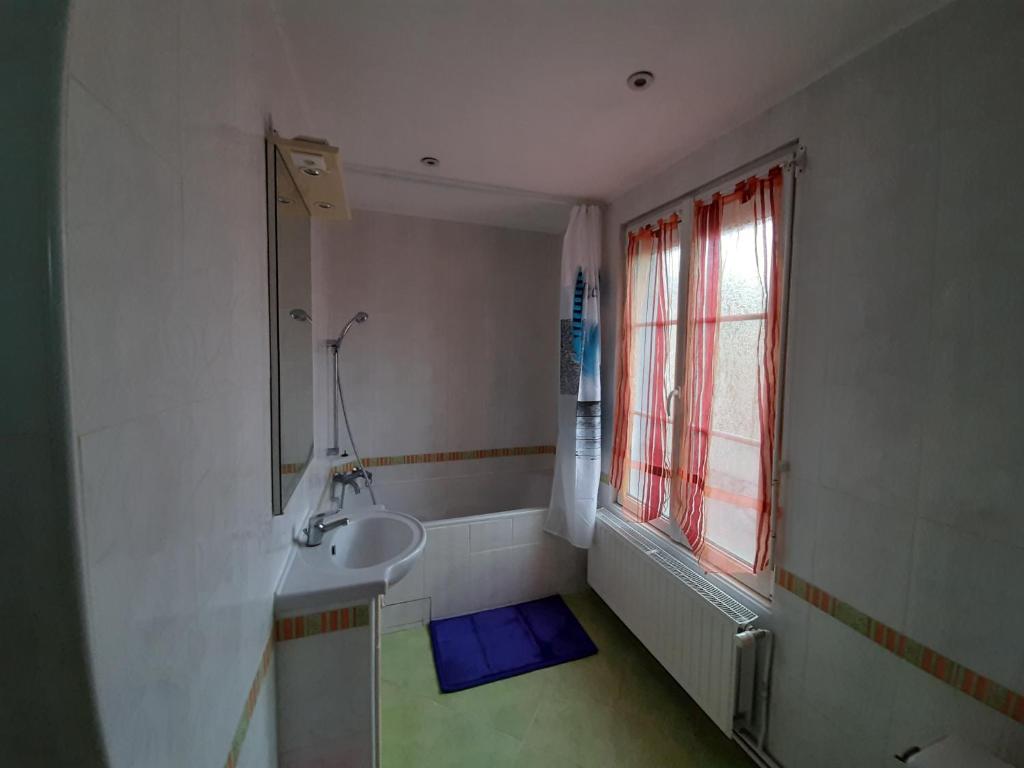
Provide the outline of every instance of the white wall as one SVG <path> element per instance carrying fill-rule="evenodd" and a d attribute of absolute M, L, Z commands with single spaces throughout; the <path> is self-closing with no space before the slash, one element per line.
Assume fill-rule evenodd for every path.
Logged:
<path fill-rule="evenodd" d="M 605 393 L 614 393 L 614 350 L 622 285 L 622 223 L 796 138 L 808 147 L 808 172 L 799 178 L 794 239 L 784 451 L 788 463 L 777 561 L 780 565 L 923 643 L 1017 691 L 1024 690 L 1024 517 L 1019 513 L 1024 484 L 1024 412 L 1020 400 L 1024 355 L 1018 331 L 1024 324 L 1024 285 L 1018 220 L 1024 199 L 1018 177 L 1024 158 L 1019 129 L 1024 119 L 1024 4 L 1010 0 L 983 3 L 961 0 L 915 25 L 611 203 L 605 253 Z M 787 766 L 880 765 L 897 749 L 957 731 L 1024 765 L 1024 728 L 930 677 L 778 588 L 769 621 L 779 632 L 769 748 Z M 608 466 L 614 403 L 605 404 L 605 461 Z"/>
<path fill-rule="evenodd" d="M 318 247 L 325 253 L 330 332 L 336 335 L 356 311 L 367 311 L 370 320 L 353 328 L 342 345 L 342 380 L 356 443 L 363 457 L 555 444 L 558 365 L 558 300 L 561 238 L 555 235 L 357 210 L 351 222 L 317 222 Z M 552 457 L 543 455 L 375 468 L 375 487 L 382 502 L 425 519 L 548 504 Z M 341 426 L 341 449 L 350 448 Z"/>
<path fill-rule="evenodd" d="M 288 517 L 272 521 L 270 512 L 269 385 L 263 125 L 268 113 L 285 132 L 302 128 L 302 113 L 268 2 L 210 3 L 199 0 L 129 2 L 82 0 L 74 8 L 69 48 L 65 173 L 68 316 L 73 434 L 79 477 L 79 509 L 90 644 L 105 742 L 114 766 L 223 765 L 270 630 L 272 592 L 288 549 L 291 525 L 324 480 L 322 465 L 295 494 Z M 267 683 L 241 755 L 245 764 L 274 765 L 272 685 Z"/>

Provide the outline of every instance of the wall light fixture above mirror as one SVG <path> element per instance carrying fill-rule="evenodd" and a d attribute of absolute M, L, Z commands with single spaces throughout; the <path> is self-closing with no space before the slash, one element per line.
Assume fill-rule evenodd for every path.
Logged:
<path fill-rule="evenodd" d="M 275 136 L 275 142 L 311 217 L 341 220 L 350 220 L 351 216 L 344 188 L 341 159 L 337 148 L 330 145 L 325 140 L 308 137 L 297 137 L 291 140 Z"/>

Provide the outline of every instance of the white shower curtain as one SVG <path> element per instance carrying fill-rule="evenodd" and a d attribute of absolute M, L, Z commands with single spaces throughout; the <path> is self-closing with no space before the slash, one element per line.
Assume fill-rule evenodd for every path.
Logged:
<path fill-rule="evenodd" d="M 592 541 L 596 512 L 601 452 L 599 283 L 598 276 L 601 248 L 601 211 L 597 205 L 580 205 L 573 208 L 563 244 L 562 253 L 560 314 L 561 345 L 560 350 L 560 390 L 558 410 L 558 434 L 552 494 L 545 529 L 578 547 L 589 548 Z"/>

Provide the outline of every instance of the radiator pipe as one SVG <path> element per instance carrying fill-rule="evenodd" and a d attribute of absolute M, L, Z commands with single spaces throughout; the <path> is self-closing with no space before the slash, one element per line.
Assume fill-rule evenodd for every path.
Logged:
<path fill-rule="evenodd" d="M 762 750 L 759 749 L 754 741 L 744 732 L 734 732 L 734 740 L 743 750 L 758 768 L 784 768 L 776 760 Z"/>
<path fill-rule="evenodd" d="M 750 734 L 755 738 L 752 747 L 757 749 L 763 758 L 767 757 L 764 749 L 767 738 L 768 729 L 769 707 L 772 664 L 773 664 L 774 636 L 771 631 L 764 629 L 751 629 L 737 635 L 737 646 L 750 642 L 764 641 L 764 663 L 758 665 L 758 679 L 755 686 L 756 733 Z"/>

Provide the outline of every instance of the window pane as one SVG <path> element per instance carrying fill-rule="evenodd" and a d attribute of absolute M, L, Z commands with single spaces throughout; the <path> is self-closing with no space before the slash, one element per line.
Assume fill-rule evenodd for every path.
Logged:
<path fill-rule="evenodd" d="M 678 321 L 679 299 L 679 282 L 681 263 L 681 252 L 679 248 L 672 248 L 667 255 L 666 266 L 667 315 L 670 321 L 674 322 Z"/>
<path fill-rule="evenodd" d="M 630 246 L 636 246 L 628 275 L 630 295 L 630 314 L 628 318 L 630 355 L 629 367 L 630 411 L 628 415 L 629 435 L 624 470 L 625 479 L 624 500 L 647 519 L 652 515 L 668 515 L 669 476 L 672 464 L 673 428 L 667 413 L 667 398 L 675 386 L 680 294 L 681 251 L 678 246 L 659 254 L 660 237 L 677 237 L 666 226 L 643 233 L 643 238 Z M 646 455 L 652 451 L 660 453 L 657 457 Z M 656 466 L 645 466 L 648 461 Z"/>
<path fill-rule="evenodd" d="M 754 510 L 738 507 L 715 498 L 705 497 L 705 514 L 707 539 L 719 548 L 725 550 L 745 563 L 753 563 L 756 552 L 756 514 Z"/>
<path fill-rule="evenodd" d="M 646 433 L 649 428 L 650 422 L 648 418 L 635 414 L 630 417 L 631 421 L 631 440 L 629 457 L 632 462 L 640 462 L 643 458 L 643 446 L 645 445 L 647 437 Z"/>
<path fill-rule="evenodd" d="M 756 244 L 754 225 L 736 226 L 735 222 L 742 205 L 726 206 L 725 229 L 722 236 L 722 261 L 720 317 L 724 318 L 718 325 L 718 344 L 705 502 L 706 532 L 709 541 L 743 561 L 752 563 L 755 557 L 760 464 L 760 426 L 758 400 L 760 365 L 763 355 L 765 314 L 767 306 L 767 249 Z M 771 237 L 770 224 L 766 236 Z"/>
<path fill-rule="evenodd" d="M 646 460 L 644 448 L 648 443 L 654 430 L 659 428 L 658 422 L 650 417 L 634 414 L 630 416 L 631 436 L 629 451 L 629 459 L 634 465 L 629 474 L 628 494 L 637 499 L 646 480 L 645 468 L 640 467 Z M 672 451 L 672 433 L 670 421 L 663 421 L 660 425 L 664 435 L 663 466 L 649 468 L 649 473 L 657 476 L 659 472 L 665 473 L 665 478 L 671 467 Z M 661 514 L 667 514 L 667 504 Z M 666 498 L 669 492 L 666 479 Z"/>
<path fill-rule="evenodd" d="M 752 439 L 759 439 L 759 426 L 757 394 L 759 372 L 758 363 L 762 356 L 764 320 L 745 320 L 721 323 L 718 329 L 718 354 L 716 363 L 714 397 L 712 405 L 712 429 Z"/>
<path fill-rule="evenodd" d="M 751 507 L 757 507 L 760 445 L 756 442 L 744 441 L 715 432 L 710 439 L 709 450 L 708 486 L 734 497 L 734 503 Z"/>
<path fill-rule="evenodd" d="M 664 327 L 664 353 L 662 376 L 652 389 L 652 376 L 656 373 L 653 358 L 655 351 L 655 330 L 651 325 L 634 329 L 631 341 L 632 360 L 631 365 L 631 400 L 636 410 L 646 413 L 651 413 L 655 407 L 651 397 L 659 397 L 664 403 L 675 385 L 677 325 L 673 324 Z"/>
<path fill-rule="evenodd" d="M 720 314 L 724 316 L 763 313 L 767 305 L 767 266 L 765 262 L 768 249 L 755 246 L 755 228 L 752 223 L 744 226 L 734 226 L 723 229 L 721 247 L 722 260 Z M 768 243 L 773 234 L 770 219 L 766 227 Z M 740 206 L 726 206 L 727 225 L 730 210 L 742 208 Z"/>

